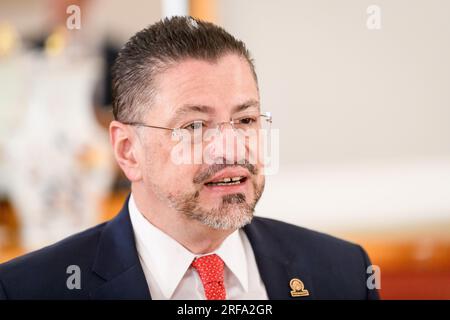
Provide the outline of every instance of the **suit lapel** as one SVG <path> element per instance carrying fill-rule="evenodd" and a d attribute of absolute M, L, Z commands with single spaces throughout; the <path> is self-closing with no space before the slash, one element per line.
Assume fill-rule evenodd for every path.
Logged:
<path fill-rule="evenodd" d="M 124 300 L 130 299 L 139 300 L 146 300 L 151 299 L 146 280 L 141 268 L 140 265 L 135 265 L 121 273 L 117 276 L 109 280 L 102 285 L 91 292 L 91 298 L 95 300 L 113 300 L 117 299 Z"/>
<path fill-rule="evenodd" d="M 264 226 L 260 218 L 255 217 L 252 223 L 243 228 L 252 246 L 260 275 L 266 288 L 269 299 L 282 299 L 305 300 L 313 299 L 314 295 L 313 285 L 310 271 L 306 262 L 306 255 L 304 255 L 301 263 L 296 262 L 293 258 L 294 253 L 286 251 L 285 247 L 281 245 L 281 241 L 272 234 L 273 230 L 269 230 L 265 224 Z M 292 289 L 289 282 L 293 279 L 298 279 L 302 281 L 309 295 L 293 297 L 291 293 Z M 296 256 L 302 257 L 300 243 L 298 252 L 294 252 Z"/>
<path fill-rule="evenodd" d="M 93 299 L 151 299 L 150 293 L 148 287 L 138 256 L 135 244 L 134 235 L 128 210 L 128 198 L 118 216 L 106 224 L 100 238 L 97 254 L 93 267 L 93 271 L 105 281 L 101 286 L 92 290 L 90 294 Z"/>

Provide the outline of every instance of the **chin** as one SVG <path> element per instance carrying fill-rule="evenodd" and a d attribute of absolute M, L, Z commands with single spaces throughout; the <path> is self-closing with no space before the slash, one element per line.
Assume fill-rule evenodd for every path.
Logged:
<path fill-rule="evenodd" d="M 218 218 L 214 219 L 209 218 L 202 221 L 201 222 L 205 225 L 215 230 L 228 231 L 234 231 L 243 227 L 251 222 L 253 218 L 253 214 L 249 215 L 245 215 L 237 217 L 223 217 Z"/>

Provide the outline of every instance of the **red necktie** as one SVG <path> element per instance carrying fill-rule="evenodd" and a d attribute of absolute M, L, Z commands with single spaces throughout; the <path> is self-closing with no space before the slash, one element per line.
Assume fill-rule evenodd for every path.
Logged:
<path fill-rule="evenodd" d="M 226 296 L 226 292 L 224 284 L 224 262 L 217 254 L 213 254 L 194 259 L 192 265 L 197 271 L 203 284 L 205 295 L 207 300 L 225 300 Z"/>

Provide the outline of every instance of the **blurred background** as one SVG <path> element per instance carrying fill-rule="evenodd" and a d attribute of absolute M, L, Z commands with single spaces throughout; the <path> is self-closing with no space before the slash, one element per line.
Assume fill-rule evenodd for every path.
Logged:
<path fill-rule="evenodd" d="M 109 69 L 120 47 L 137 31 L 165 16 L 187 14 L 217 23 L 247 44 L 255 59 L 263 109 L 273 113 L 274 127 L 280 129 L 280 165 L 278 173 L 267 177 L 265 193 L 257 207 L 257 215 L 274 218 L 335 235 L 363 245 L 376 265 L 381 267 L 381 296 L 385 299 L 450 299 L 450 2 L 443 0 L 420 1 L 312 0 L 128 0 L 0 0 L 0 263 L 113 217 L 120 209 L 130 187 L 114 163 L 108 140 L 107 127 L 112 118 Z"/>

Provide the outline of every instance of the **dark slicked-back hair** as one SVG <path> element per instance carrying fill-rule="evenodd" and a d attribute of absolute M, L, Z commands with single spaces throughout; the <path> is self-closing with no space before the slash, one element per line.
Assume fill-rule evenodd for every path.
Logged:
<path fill-rule="evenodd" d="M 226 54 L 233 53 L 245 58 L 249 64 L 256 82 L 257 80 L 254 65 L 249 52 L 243 42 L 235 38 L 219 26 L 190 17 L 171 17 L 162 20 L 136 33 L 124 46 L 120 51 L 112 69 L 113 114 L 116 120 L 126 122 L 141 121 L 145 112 L 150 106 L 155 93 L 155 78 L 166 69 L 187 58 L 199 59 L 214 62 Z"/>

